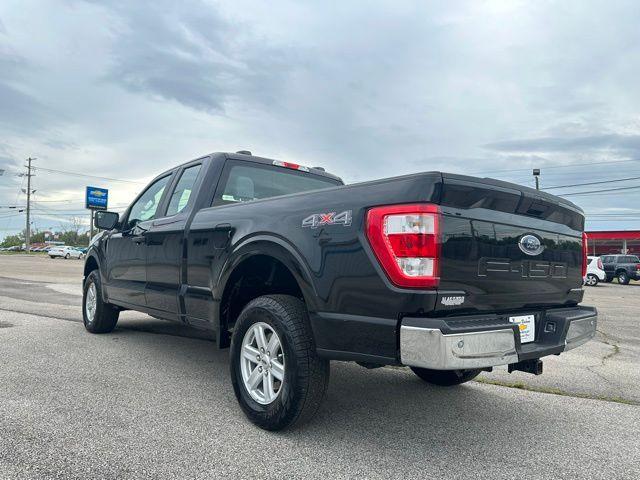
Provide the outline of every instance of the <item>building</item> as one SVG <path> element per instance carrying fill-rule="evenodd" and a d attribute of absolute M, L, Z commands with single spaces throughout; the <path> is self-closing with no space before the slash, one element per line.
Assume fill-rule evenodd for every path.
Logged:
<path fill-rule="evenodd" d="M 589 255 L 618 254 L 635 254 L 640 255 L 640 230 L 626 230 L 622 231 L 587 231 L 588 245 Z"/>

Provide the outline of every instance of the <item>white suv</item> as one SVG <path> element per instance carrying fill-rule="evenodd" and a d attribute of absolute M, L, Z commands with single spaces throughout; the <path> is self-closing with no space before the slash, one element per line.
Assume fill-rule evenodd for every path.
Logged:
<path fill-rule="evenodd" d="M 606 277 L 603 267 L 602 261 L 600 257 L 592 256 L 588 257 L 587 273 L 584 279 L 585 285 L 592 286 L 596 286 L 599 281 L 605 281 Z"/>

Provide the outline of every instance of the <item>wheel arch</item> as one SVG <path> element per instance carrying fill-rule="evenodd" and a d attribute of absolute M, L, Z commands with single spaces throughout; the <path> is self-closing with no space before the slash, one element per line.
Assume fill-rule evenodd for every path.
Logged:
<path fill-rule="evenodd" d="M 252 238 L 238 245 L 226 261 L 216 284 L 218 287 L 213 296 L 219 299 L 216 329 L 218 333 L 218 345 L 223 348 L 229 346 L 230 340 L 229 332 L 240 312 L 248 302 L 260 296 L 270 294 L 287 294 L 301 299 L 309 311 L 315 311 L 317 307 L 317 296 L 311 275 L 302 257 L 293 246 L 281 238 L 261 235 Z"/>
<path fill-rule="evenodd" d="M 96 255 L 92 253 L 88 253 L 85 258 L 85 261 L 83 275 L 84 280 L 89 275 L 91 271 L 96 270 L 100 270 L 100 263 Z"/>

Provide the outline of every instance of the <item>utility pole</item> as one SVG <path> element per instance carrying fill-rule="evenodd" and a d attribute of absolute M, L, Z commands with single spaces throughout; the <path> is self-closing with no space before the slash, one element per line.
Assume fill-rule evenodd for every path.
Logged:
<path fill-rule="evenodd" d="M 536 190 L 539 190 L 539 183 L 540 169 L 533 169 L 533 175 L 535 179 L 535 184 Z"/>
<path fill-rule="evenodd" d="M 94 235 L 94 210 L 92 209 L 90 209 L 90 229 L 89 244 Z"/>
<path fill-rule="evenodd" d="M 31 173 L 32 169 L 31 162 L 36 159 L 29 157 L 27 160 L 27 186 L 26 192 L 27 196 L 26 213 L 26 225 L 25 242 L 26 252 L 29 253 L 30 251 L 30 202 L 31 192 L 32 194 L 31 185 L 31 177 L 35 175 Z"/>

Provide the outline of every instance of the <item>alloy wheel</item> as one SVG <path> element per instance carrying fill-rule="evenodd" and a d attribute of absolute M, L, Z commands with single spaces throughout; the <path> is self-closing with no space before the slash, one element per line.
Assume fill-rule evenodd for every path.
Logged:
<path fill-rule="evenodd" d="M 92 281 L 87 290 L 85 304 L 85 311 L 88 322 L 93 322 L 95 315 L 97 303 L 97 290 L 95 285 Z"/>
<path fill-rule="evenodd" d="M 284 380 L 285 370 L 285 360 L 281 342 L 279 336 L 271 326 L 263 322 L 259 322 L 252 325 L 245 334 L 242 342 L 241 355 L 241 370 L 243 382 L 245 389 L 256 402 L 265 405 L 272 403 L 281 392 Z"/>

